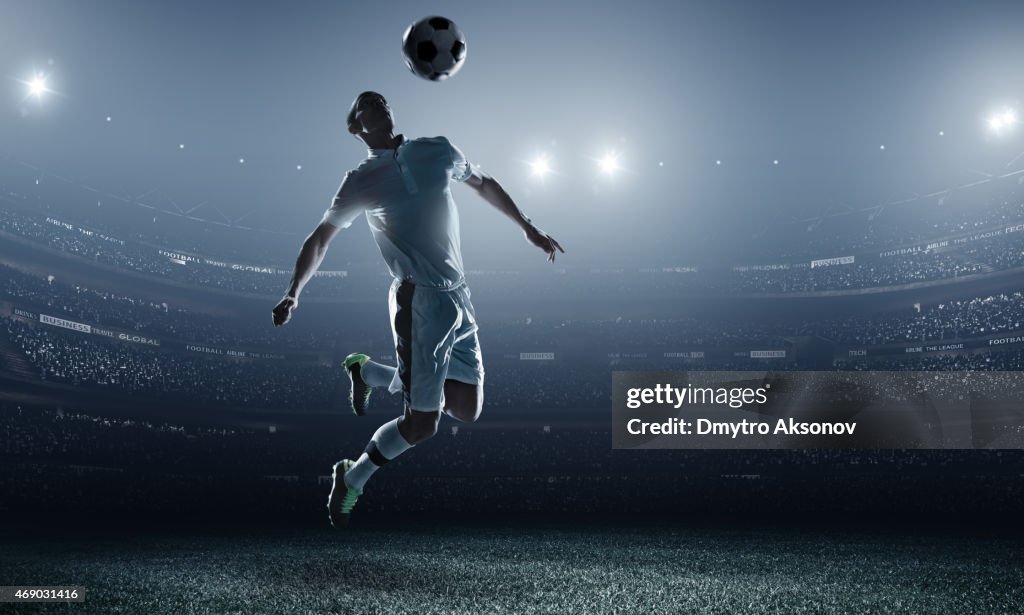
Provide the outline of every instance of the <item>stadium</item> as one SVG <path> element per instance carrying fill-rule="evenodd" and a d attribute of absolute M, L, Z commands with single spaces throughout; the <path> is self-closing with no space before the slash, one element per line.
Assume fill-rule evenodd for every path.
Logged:
<path fill-rule="evenodd" d="M 442 85 L 417 83 L 406 73 L 381 78 L 401 119 L 422 134 L 451 133 L 509 188 L 510 195 L 567 246 L 554 265 L 544 262 L 460 187 L 465 275 L 478 314 L 486 375 L 483 415 L 469 424 L 442 417 L 438 433 L 376 474 L 344 532 L 331 527 L 325 505 L 336 460 L 362 450 L 382 421 L 403 413 L 403 397 L 375 390 L 367 417 L 352 414 L 345 357 L 356 350 L 390 365 L 398 360 L 386 299 L 392 279 L 360 221 L 343 233 L 307 286 L 292 323 L 274 328 L 269 314 L 292 279 L 298 249 L 360 148 L 339 136 L 325 140 L 323 122 L 335 131 L 357 89 L 390 62 L 347 67 L 350 83 L 328 83 L 317 103 L 263 93 L 267 84 L 240 67 L 221 88 L 218 69 L 280 59 L 231 33 L 229 8 L 94 6 L 106 18 L 55 42 L 86 9 L 64 2 L 60 19 L 25 4 L 0 7 L 0 13 L 51 38 L 36 45 L 24 34 L 8 43 L 4 73 L 24 74 L 26 50 L 49 49 L 16 103 L 0 122 L 9 138 L 0 149 L 0 503 L 3 525 L 0 586 L 84 586 L 84 604 L 19 604 L 16 612 L 177 613 L 513 613 L 1019 612 L 1024 601 L 1019 519 L 1024 511 L 1024 425 L 1019 404 L 1005 413 L 990 400 L 1022 392 L 1013 374 L 1024 369 L 1024 153 L 1013 105 L 986 105 L 984 122 L 946 120 L 980 104 L 951 87 L 925 118 L 906 110 L 916 96 L 898 91 L 873 111 L 837 108 L 852 123 L 875 116 L 877 126 L 816 136 L 816 115 L 775 144 L 768 128 L 718 140 L 669 118 L 664 126 L 605 123 L 616 153 L 570 156 L 568 146 L 633 94 L 601 102 L 589 70 L 565 93 L 552 81 L 501 55 L 510 37 L 483 8 L 438 7 L 460 23 L 470 42 L 466 69 Z M 935 381 L 897 428 L 917 446 L 807 444 L 786 449 L 658 450 L 612 448 L 613 374 L 624 372 L 757 372 L 768 381 L 791 372 L 935 374 Z M 932 17 L 902 69 L 942 56 L 933 39 L 957 21 L 973 67 L 995 49 L 1020 51 L 1018 26 L 960 7 Z M 360 19 L 369 31 L 392 26 L 384 10 L 311 4 L 291 15 L 295 32 L 277 30 L 287 11 L 254 6 L 243 22 L 286 48 L 324 30 L 323 19 Z M 583 19 L 583 30 L 653 30 L 641 56 L 668 48 L 676 35 L 652 23 L 681 16 L 683 10 L 651 5 L 647 16 L 608 6 Z M 489 88 L 501 82 L 472 62 L 498 62 L 517 89 L 506 120 L 542 134 L 522 136 L 478 108 L 502 107 Z M 176 60 L 152 50 L 135 59 L 118 43 L 144 35 L 169 46 L 174 28 L 202 23 Z M 739 2 L 730 9 L 753 19 L 749 34 L 797 57 L 761 7 Z M 648 91 L 654 111 L 668 109 L 678 86 L 623 70 L 623 90 Z M 969 422 L 936 432 L 938 399 L 953 394 L 969 411 Z M 196 79 L 210 94 L 201 104 L 176 89 L 199 53 L 213 57 Z M 786 123 L 803 107 L 774 92 L 762 113 Z M 821 24 L 848 10 L 790 5 L 783 12 Z M 722 36 L 737 36 L 724 12 L 702 4 L 697 13 Z M 845 58 L 849 70 L 897 74 L 884 52 L 869 61 Z M 332 62 L 325 46 L 303 71 L 281 78 L 283 90 Z M 885 125 L 892 140 L 851 155 L 861 135 Z M 578 110 L 530 116 L 552 91 Z M 372 35 L 363 33 L 340 53 L 378 53 Z M 889 17 L 894 32 L 919 7 L 908 1 Z M 555 8 L 552 31 L 568 29 L 577 12 Z M 1020 95 L 1019 69 L 1003 73 L 1005 96 Z M 102 38 L 89 63 L 75 59 L 91 35 Z M 526 9 L 494 8 L 497 17 L 518 24 Z M 131 84 L 94 66 L 105 62 L 134 76 Z M 670 142 L 684 131 L 696 145 L 682 153 Z M 713 115 L 712 95 L 686 104 Z M 403 5 L 400 32 L 421 10 Z M 752 79 L 759 68 L 720 61 Z M 882 34 L 883 51 L 895 51 L 899 36 Z M 623 51 L 611 64 L 643 61 Z M 879 99 L 850 85 L 867 106 Z"/>

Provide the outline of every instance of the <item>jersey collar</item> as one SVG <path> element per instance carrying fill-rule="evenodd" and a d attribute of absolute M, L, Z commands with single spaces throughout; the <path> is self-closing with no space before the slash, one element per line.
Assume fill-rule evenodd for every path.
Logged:
<path fill-rule="evenodd" d="M 396 148 L 368 148 L 368 157 L 373 158 L 379 157 L 394 152 Z M 395 136 L 399 140 L 398 147 L 405 144 L 406 140 L 403 133 Z"/>

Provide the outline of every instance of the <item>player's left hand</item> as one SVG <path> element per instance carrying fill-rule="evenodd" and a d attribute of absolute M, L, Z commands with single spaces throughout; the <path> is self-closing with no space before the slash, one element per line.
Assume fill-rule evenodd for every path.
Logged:
<path fill-rule="evenodd" d="M 565 252 L 558 242 L 541 230 L 534 226 L 530 226 L 524 233 L 527 239 L 530 243 L 543 250 L 548 256 L 547 261 L 553 263 L 555 260 L 556 251 Z"/>
<path fill-rule="evenodd" d="M 293 311 L 298 307 L 298 303 L 297 299 L 286 295 L 272 311 L 272 318 L 274 326 L 281 326 L 289 322 Z"/>

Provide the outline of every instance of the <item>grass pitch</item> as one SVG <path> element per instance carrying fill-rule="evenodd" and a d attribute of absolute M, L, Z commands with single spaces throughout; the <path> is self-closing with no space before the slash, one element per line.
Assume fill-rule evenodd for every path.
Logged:
<path fill-rule="evenodd" d="M 353 528 L 342 532 L 325 529 L 204 531 L 167 533 L 129 532 L 73 538 L 3 532 L 0 550 L 0 585 L 81 585 L 88 590 L 85 604 L 2 604 L 0 611 L 21 613 L 224 614 L 297 614 L 301 613 L 408 614 L 698 613 L 702 614 L 763 613 L 1024 613 L 1024 542 L 1019 538 L 894 533 L 649 527 L 628 529 L 607 527 L 476 528 Z"/>

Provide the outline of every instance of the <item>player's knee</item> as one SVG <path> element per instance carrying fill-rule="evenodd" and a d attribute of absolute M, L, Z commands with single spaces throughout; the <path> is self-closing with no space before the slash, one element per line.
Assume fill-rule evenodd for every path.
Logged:
<path fill-rule="evenodd" d="M 403 435 L 409 443 L 409 444 L 414 445 L 421 443 L 436 434 L 437 430 L 437 424 L 431 424 L 429 425 L 418 425 L 410 426 Z"/>
<path fill-rule="evenodd" d="M 460 421 L 470 423 L 475 422 L 480 416 L 482 412 L 482 396 L 475 399 L 464 399 L 454 405 L 449 410 L 449 414 Z"/>
<path fill-rule="evenodd" d="M 403 419 L 400 424 L 400 431 L 405 439 L 410 443 L 414 445 L 428 439 L 437 433 L 440 416 L 440 412 L 421 412 L 407 409 Z"/>

